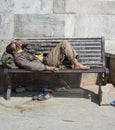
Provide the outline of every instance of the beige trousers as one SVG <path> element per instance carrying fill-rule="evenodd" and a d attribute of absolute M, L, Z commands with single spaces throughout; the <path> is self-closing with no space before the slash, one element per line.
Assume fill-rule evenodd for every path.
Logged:
<path fill-rule="evenodd" d="M 78 55 L 74 49 L 70 44 L 70 43 L 67 42 L 69 41 L 62 41 L 58 44 L 56 44 L 58 45 L 54 48 L 52 50 L 48 55 L 46 59 L 49 66 L 50 65 L 56 66 L 60 64 L 61 64 L 64 59 L 65 55 L 67 57 L 69 61 L 73 61 L 71 60 L 76 59 L 74 58 Z"/>

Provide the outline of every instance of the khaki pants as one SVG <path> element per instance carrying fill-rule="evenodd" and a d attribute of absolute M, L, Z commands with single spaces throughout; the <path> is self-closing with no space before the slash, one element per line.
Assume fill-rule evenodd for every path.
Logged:
<path fill-rule="evenodd" d="M 50 65 L 56 66 L 60 64 L 61 64 L 64 59 L 64 58 L 66 54 L 66 56 L 70 62 L 71 61 L 74 59 L 76 59 L 74 58 L 78 55 L 74 49 L 68 42 L 69 41 L 62 41 L 58 44 L 56 44 L 58 45 L 54 48 L 52 50 L 48 55 L 46 59 L 49 66 Z"/>

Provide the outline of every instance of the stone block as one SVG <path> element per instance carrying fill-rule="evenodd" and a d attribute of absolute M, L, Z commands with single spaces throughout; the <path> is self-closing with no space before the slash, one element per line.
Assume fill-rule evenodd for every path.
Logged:
<path fill-rule="evenodd" d="M 110 67 L 109 65 L 110 69 L 110 73 L 109 82 L 113 83 L 115 86 L 115 58 L 111 58 L 110 56 Z"/>
<path fill-rule="evenodd" d="M 13 11 L 14 7 L 14 0 L 1 0 L 0 3 L 0 13 L 5 13 L 3 14 L 7 13 L 11 12 L 10 13 Z"/>
<path fill-rule="evenodd" d="M 14 25 L 13 27 L 14 24 L 13 19 L 13 17 L 14 19 L 13 14 L 7 13 L 9 14 L 0 14 L 0 39 L 10 39 L 13 37 Z"/>
<path fill-rule="evenodd" d="M 74 37 L 75 23 L 75 19 L 76 21 L 75 16 L 76 15 L 70 14 L 66 14 L 65 17 L 65 37 L 71 37 L 69 38 Z"/>
<path fill-rule="evenodd" d="M 12 25 L 14 25 L 13 18 L 14 18 L 13 15 L 14 17 L 13 12 L 14 4 L 12 0 L 5 1 L 3 0 L 1 1 L 0 2 L 0 39 L 9 39 L 13 37 L 14 26 Z"/>
<path fill-rule="evenodd" d="M 17 14 L 52 14 L 53 6 L 53 0 L 31 0 L 27 1 L 21 0 L 15 0 L 15 2 L 14 0 L 15 4 L 14 13 Z"/>
<path fill-rule="evenodd" d="M 115 40 L 105 40 L 105 48 L 106 52 L 109 51 L 115 51 Z"/>
<path fill-rule="evenodd" d="M 105 20 L 107 21 L 105 22 L 106 24 L 105 23 L 106 27 L 105 30 L 106 28 L 105 33 L 106 31 L 105 36 L 106 37 L 108 37 L 105 39 L 111 39 L 115 40 L 115 28 L 114 30 L 115 26 L 115 15 L 111 15 L 113 14 L 106 16 Z M 113 46 L 114 51 L 115 50 L 115 46 Z"/>
<path fill-rule="evenodd" d="M 114 9 L 115 5 L 115 1 L 110 1 L 106 0 L 108 1 L 96 0 L 91 1 L 93 0 L 73 0 L 69 1 L 71 0 L 66 0 L 65 5 L 65 12 L 68 13 L 84 14 L 111 14 L 115 13 L 115 7 Z"/>
<path fill-rule="evenodd" d="M 102 16 L 98 16 L 90 15 L 91 16 L 87 15 L 76 15 L 75 20 L 75 26 L 74 30 L 75 28 L 74 32 L 75 31 L 74 33 L 76 37 L 99 37 L 103 35 L 105 32 L 106 34 L 106 25 L 105 20 L 106 18 Z"/>
<path fill-rule="evenodd" d="M 98 77 L 98 74 L 96 73 L 82 73 L 80 85 L 81 87 L 91 85 L 96 85 L 98 81 L 97 82 Z"/>
<path fill-rule="evenodd" d="M 14 23 L 14 36 L 18 38 L 32 38 L 49 37 L 64 37 L 65 31 L 65 19 L 64 15 L 39 15 L 35 14 L 27 15 L 20 15 L 16 14 L 15 16 Z"/>
<path fill-rule="evenodd" d="M 99 99 L 100 105 L 110 105 L 110 102 L 113 100 L 115 100 L 115 89 L 112 84 L 106 84 L 108 85 L 100 86 L 99 89 Z"/>
<path fill-rule="evenodd" d="M 53 0 L 53 13 L 59 13 L 57 14 L 62 13 L 64 14 L 65 10 L 65 0 Z"/>
<path fill-rule="evenodd" d="M 108 16 L 104 15 L 76 15 L 75 18 L 75 22 L 74 33 L 75 37 L 98 37 L 103 36 L 107 38 L 105 39 L 115 39 L 115 29 L 114 31 L 115 25 L 115 16 L 109 15 Z"/>

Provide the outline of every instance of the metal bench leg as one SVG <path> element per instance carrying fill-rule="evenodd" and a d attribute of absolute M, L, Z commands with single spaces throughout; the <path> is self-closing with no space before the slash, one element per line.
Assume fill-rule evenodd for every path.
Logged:
<path fill-rule="evenodd" d="M 11 76 L 13 76 L 8 73 L 5 74 L 5 79 L 7 87 L 6 98 L 6 100 L 10 100 L 11 94 L 12 83 L 11 82 Z"/>
<path fill-rule="evenodd" d="M 103 73 L 102 78 L 102 85 L 106 85 L 108 81 L 109 75 L 109 70 L 107 68 L 105 73 Z"/>
<path fill-rule="evenodd" d="M 104 74 L 104 84 L 106 85 L 108 81 L 109 77 L 109 69 L 107 68 L 105 73 Z"/>
<path fill-rule="evenodd" d="M 8 86 L 7 90 L 6 99 L 6 100 L 10 100 L 11 96 L 11 86 Z"/>

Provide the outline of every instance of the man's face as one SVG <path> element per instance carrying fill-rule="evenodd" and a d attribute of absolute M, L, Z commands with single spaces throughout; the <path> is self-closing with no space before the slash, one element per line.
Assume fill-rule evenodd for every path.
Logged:
<path fill-rule="evenodd" d="M 20 50 L 22 45 L 21 42 L 13 42 L 11 46 L 12 46 L 13 50 L 13 53 L 15 53 L 19 50 Z"/>

